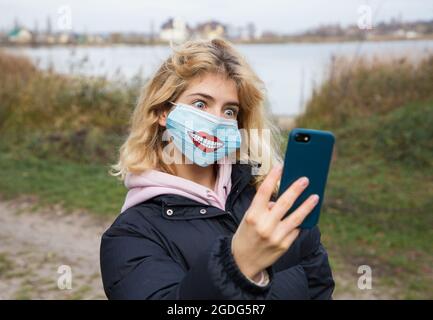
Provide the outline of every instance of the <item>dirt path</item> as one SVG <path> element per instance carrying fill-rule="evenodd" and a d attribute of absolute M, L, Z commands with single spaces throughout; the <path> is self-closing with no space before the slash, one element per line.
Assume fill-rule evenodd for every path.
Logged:
<path fill-rule="evenodd" d="M 105 299 L 100 276 L 99 263 L 99 253 L 100 235 L 109 225 L 111 221 L 103 221 L 87 214 L 78 212 L 66 214 L 58 207 L 46 208 L 31 212 L 35 199 L 27 198 L 13 201 L 0 201 L 0 299 Z M 58 288 L 58 278 L 62 276 L 57 269 L 63 265 L 70 266 L 72 277 L 72 289 L 62 290 Z"/>
<path fill-rule="evenodd" d="M 22 198 L 14 201 L 0 201 L 0 299 L 105 299 L 100 276 L 99 261 L 99 251 L 100 237 L 103 232 L 111 223 L 113 219 L 100 219 L 84 212 L 66 213 L 60 208 L 55 206 L 34 210 L 35 199 L 29 198 Z M 389 297 L 382 294 L 383 290 L 372 290 L 362 291 L 356 288 L 357 276 L 354 268 L 340 265 L 334 275 L 337 284 L 334 299 L 381 299 Z M 72 279 L 72 288 L 61 290 L 58 286 L 58 280 L 62 275 L 58 272 L 58 268 L 63 265 L 71 267 Z M 353 272 L 345 271 L 354 269 Z"/>

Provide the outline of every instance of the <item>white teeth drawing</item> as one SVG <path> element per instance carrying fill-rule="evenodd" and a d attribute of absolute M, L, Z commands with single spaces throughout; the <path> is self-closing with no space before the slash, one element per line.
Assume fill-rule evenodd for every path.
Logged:
<path fill-rule="evenodd" d="M 192 139 L 196 144 L 200 144 L 201 147 L 205 147 L 207 149 L 216 149 L 220 148 L 223 144 L 223 142 L 219 141 L 212 141 L 216 138 L 212 137 L 214 136 L 210 136 L 213 140 L 207 139 L 206 137 L 199 135 L 195 133 L 190 132 L 190 134 L 189 134 Z"/>
<path fill-rule="evenodd" d="M 206 139 L 196 134 L 192 134 L 193 139 L 199 142 L 207 147 L 212 148 L 217 148 L 221 146 L 223 144 L 220 142 L 215 142 L 208 139 Z"/>

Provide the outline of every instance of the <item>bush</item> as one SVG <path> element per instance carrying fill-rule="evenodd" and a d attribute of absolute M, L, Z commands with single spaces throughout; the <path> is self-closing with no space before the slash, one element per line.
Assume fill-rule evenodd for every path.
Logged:
<path fill-rule="evenodd" d="M 108 81 L 104 78 L 80 77 L 67 77 L 47 71 L 37 70 L 30 61 L 23 57 L 14 56 L 0 51 L 0 131 L 2 148 L 10 150 L 29 151 L 43 157 L 52 156 L 86 162 L 101 162 L 106 163 L 114 160 L 114 154 L 121 139 L 126 133 L 126 125 L 144 80 L 137 77 L 130 81 Z"/>
<path fill-rule="evenodd" d="M 297 119 L 297 125 L 302 126 L 312 126 L 327 129 L 335 128 L 345 124 L 349 120 L 358 119 L 377 114 L 384 114 L 409 103 L 416 102 L 428 102 L 433 101 L 433 54 L 416 63 L 405 58 L 392 60 L 374 59 L 362 59 L 354 62 L 343 58 L 336 58 L 331 61 L 327 79 L 318 89 L 314 90 L 313 95 L 307 106 L 305 114 Z"/>
<path fill-rule="evenodd" d="M 418 168 L 425 167 L 433 168 L 433 104 L 424 103 L 422 104 L 412 104 L 403 107 L 388 115 L 384 118 L 383 122 L 376 132 L 377 150 L 382 153 L 385 159 L 392 162 L 398 162 Z"/>

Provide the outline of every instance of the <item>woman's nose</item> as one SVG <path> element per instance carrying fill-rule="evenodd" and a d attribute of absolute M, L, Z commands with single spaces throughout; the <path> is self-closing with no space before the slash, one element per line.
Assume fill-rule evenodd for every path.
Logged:
<path fill-rule="evenodd" d="M 213 106 L 213 107 L 208 109 L 210 113 L 218 117 L 224 117 L 224 115 L 223 108 L 220 106 Z"/>

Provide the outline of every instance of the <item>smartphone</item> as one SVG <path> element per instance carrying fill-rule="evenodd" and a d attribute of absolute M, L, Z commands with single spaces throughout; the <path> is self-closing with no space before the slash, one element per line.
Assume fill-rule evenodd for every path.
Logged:
<path fill-rule="evenodd" d="M 308 229 L 313 227 L 318 223 L 320 214 L 321 207 L 324 197 L 325 188 L 332 156 L 335 139 L 334 135 L 328 131 L 322 131 L 310 129 L 294 128 L 289 134 L 282 176 L 278 193 L 278 197 L 295 181 L 299 178 L 305 176 L 309 178 L 309 184 L 303 192 L 296 200 L 285 216 L 291 213 L 295 210 L 312 194 L 317 194 L 320 198 L 318 203 L 310 214 L 304 220 L 299 228 Z"/>

